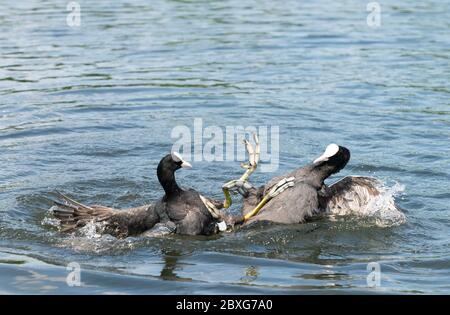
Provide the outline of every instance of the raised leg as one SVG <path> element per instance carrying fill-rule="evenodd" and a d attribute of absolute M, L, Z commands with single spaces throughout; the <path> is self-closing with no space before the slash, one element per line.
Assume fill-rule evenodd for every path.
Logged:
<path fill-rule="evenodd" d="M 249 162 L 246 164 L 241 164 L 242 169 L 243 168 L 247 170 L 245 172 L 239 179 L 230 181 L 224 184 L 222 188 L 225 198 L 223 205 L 224 208 L 228 208 L 232 205 L 232 201 L 230 192 L 237 192 L 244 196 L 247 194 L 247 190 L 252 187 L 248 180 L 249 176 L 255 171 L 259 162 L 260 156 L 260 147 L 259 140 L 257 134 L 253 134 L 253 138 L 255 143 L 255 149 L 250 142 L 245 139 L 243 141 L 245 145 L 247 151 L 249 155 Z"/>

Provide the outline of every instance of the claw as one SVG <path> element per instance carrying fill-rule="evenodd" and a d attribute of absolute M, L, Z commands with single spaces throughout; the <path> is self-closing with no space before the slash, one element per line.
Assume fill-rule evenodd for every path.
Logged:
<path fill-rule="evenodd" d="M 255 149 L 253 146 L 247 139 L 244 139 L 243 142 L 249 155 L 249 163 L 243 167 L 248 168 L 252 167 L 256 168 L 259 162 L 260 156 L 260 145 L 258 135 L 254 132 L 253 137 L 255 144 Z"/>
<path fill-rule="evenodd" d="M 290 187 L 293 187 L 294 185 L 295 177 L 288 177 L 290 178 L 285 178 L 281 180 L 270 190 L 268 194 L 270 198 L 274 198 L 275 197 Z"/>
<path fill-rule="evenodd" d="M 211 202 L 206 198 L 204 196 L 200 195 L 200 198 L 213 217 L 217 219 L 221 218 L 220 210 Z"/>
<path fill-rule="evenodd" d="M 234 180 L 230 181 L 226 183 L 222 186 L 222 189 L 226 189 L 230 190 L 236 186 L 236 184 L 237 180 Z"/>
<path fill-rule="evenodd" d="M 247 181 L 242 180 L 238 179 L 239 180 L 233 180 L 223 185 L 221 189 L 226 190 L 232 193 L 238 193 L 245 197 L 248 195 L 248 190 L 254 187 Z"/>
<path fill-rule="evenodd" d="M 258 136 L 255 132 L 253 135 L 253 137 L 256 146 L 254 156 L 254 162 L 256 166 L 259 162 L 260 158 L 260 145 Z"/>
<path fill-rule="evenodd" d="M 248 140 L 244 139 L 243 141 L 245 145 L 247 151 L 249 155 L 249 164 L 250 166 L 254 166 L 256 164 L 255 161 L 255 151 L 252 145 Z"/>
<path fill-rule="evenodd" d="M 260 159 L 260 146 L 259 139 L 256 133 L 253 134 L 253 139 L 255 143 L 255 147 L 246 139 L 243 140 L 247 153 L 248 151 L 249 159 L 248 163 L 241 163 L 242 168 L 246 169 L 245 173 L 237 180 L 233 180 L 223 185 L 222 188 L 225 198 L 224 204 L 224 208 L 230 207 L 232 202 L 230 192 L 236 192 L 240 194 L 245 197 L 248 195 L 248 189 L 252 188 L 251 184 L 248 183 L 248 178 L 256 169 Z"/>

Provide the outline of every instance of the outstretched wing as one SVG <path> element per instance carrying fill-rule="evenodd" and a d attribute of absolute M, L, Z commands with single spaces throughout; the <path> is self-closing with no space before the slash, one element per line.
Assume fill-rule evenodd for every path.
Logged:
<path fill-rule="evenodd" d="M 74 200 L 59 192 L 55 192 L 61 201 L 54 201 L 54 206 L 50 209 L 55 217 L 60 220 L 62 231 L 69 231 L 83 226 L 92 221 L 99 222 L 107 220 L 116 214 L 118 210 L 111 208 L 97 205 L 89 206 L 85 205 Z"/>
<path fill-rule="evenodd" d="M 379 187 L 380 183 L 377 179 L 369 177 L 352 176 L 348 176 L 329 186 L 328 196 L 321 197 L 320 201 L 322 208 L 328 212 L 336 214 L 347 214 L 357 212 L 362 208 L 368 205 L 370 201 L 380 194 Z"/>
<path fill-rule="evenodd" d="M 157 208 L 157 204 L 149 204 L 138 207 L 121 210 L 99 205 L 85 205 L 74 200 L 58 192 L 56 193 L 61 201 L 53 201 L 54 205 L 51 209 L 54 216 L 60 220 L 61 230 L 69 232 L 84 226 L 90 222 L 98 223 L 102 223 L 102 232 L 116 236 L 121 237 L 138 234 L 150 228 L 158 222 L 159 218 Z"/>

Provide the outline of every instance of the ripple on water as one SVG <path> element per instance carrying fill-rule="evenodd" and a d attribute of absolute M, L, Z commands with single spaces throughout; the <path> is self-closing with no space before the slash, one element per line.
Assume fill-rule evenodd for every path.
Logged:
<path fill-rule="evenodd" d="M 84 294 L 111 293 L 171 293 L 175 294 L 228 293 L 448 293 L 449 222 L 449 137 L 448 78 L 450 2 L 439 0 L 404 4 L 397 0 L 390 1 L 380 29 L 367 28 L 365 6 L 355 6 L 352 1 L 229 1 L 215 2 L 122 0 L 83 2 L 82 28 L 67 27 L 65 14 L 56 2 L 38 6 L 26 1 L 5 2 L 2 7 L 0 34 L 14 34 L 0 37 L 0 95 L 0 281 L 0 293 L 74 293 L 65 283 L 67 262 L 78 261 L 83 267 Z M 285 226 L 263 225 L 215 237 L 130 238 L 122 241 L 108 236 L 99 237 L 89 228 L 81 234 L 60 234 L 48 213 L 55 189 L 86 202 L 125 208 L 160 198 L 162 193 L 153 172 L 160 157 L 170 151 L 173 141 L 170 135 L 173 126 L 193 126 L 193 118 L 203 118 L 204 126 L 271 125 L 280 126 L 280 161 L 277 173 L 254 173 L 253 184 L 258 186 L 269 178 L 310 162 L 330 142 L 342 143 L 353 152 L 348 166 L 332 179 L 354 174 L 378 177 L 385 185 L 385 191 L 364 213 L 317 219 L 302 225 Z M 238 162 L 195 162 L 191 173 L 179 173 L 178 178 L 184 186 L 192 186 L 207 195 L 221 198 L 221 184 L 240 174 Z M 381 262 L 382 288 L 368 289 L 366 283 L 368 262 Z M 394 198 L 400 212 L 391 210 Z"/>

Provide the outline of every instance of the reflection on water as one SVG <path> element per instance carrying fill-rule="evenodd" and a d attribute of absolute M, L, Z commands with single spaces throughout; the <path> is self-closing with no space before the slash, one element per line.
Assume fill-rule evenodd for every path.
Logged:
<path fill-rule="evenodd" d="M 177 270 L 181 269 L 183 268 L 182 264 L 179 263 L 180 253 L 176 251 L 167 251 L 163 250 L 163 253 L 164 265 L 161 271 L 160 277 L 165 280 L 169 280 L 188 281 L 193 279 L 179 277 L 177 274 Z"/>
<path fill-rule="evenodd" d="M 366 27 L 366 5 L 357 0 L 339 1 L 208 1 L 130 0 L 82 2 L 80 28 L 67 27 L 65 5 L 56 0 L 4 2 L 0 16 L 0 202 L 0 293 L 129 294 L 168 293 L 176 294 L 307 293 L 399 293 L 450 293 L 448 201 L 450 188 L 449 109 L 449 1 L 437 0 L 408 3 L 397 0 L 382 4 L 382 25 L 378 28 Z M 59 234 L 47 214 L 53 191 L 60 190 L 83 202 L 123 208 L 147 203 L 163 195 L 154 173 L 158 160 L 172 148 L 171 130 L 177 125 L 193 126 L 194 118 L 202 118 L 204 126 L 275 125 L 280 128 L 280 165 L 276 173 L 254 173 L 253 185 L 309 162 L 332 141 L 347 146 L 352 152 L 351 162 L 331 182 L 350 174 L 378 177 L 390 190 L 405 187 L 395 198 L 408 220 L 399 226 L 353 216 L 322 217 L 306 224 L 290 226 L 262 225 L 214 237 L 180 237 L 115 239 L 107 236 L 93 238 L 88 234 Z M 210 197 L 221 197 L 221 184 L 241 174 L 238 162 L 195 162 L 193 170 L 176 174 L 183 186 L 192 186 Z M 83 287 L 71 288 L 65 284 L 67 263 L 81 264 Z M 381 266 L 381 288 L 367 288 L 367 263 L 378 262 Z M 399 221 L 399 216 L 390 219 L 383 210 L 374 217 Z M 231 210 L 238 211 L 239 202 Z"/>
<path fill-rule="evenodd" d="M 257 280 L 259 274 L 257 266 L 247 266 L 249 267 L 245 268 L 245 276 L 243 276 L 240 280 L 245 283 L 250 283 L 256 280 Z"/>

